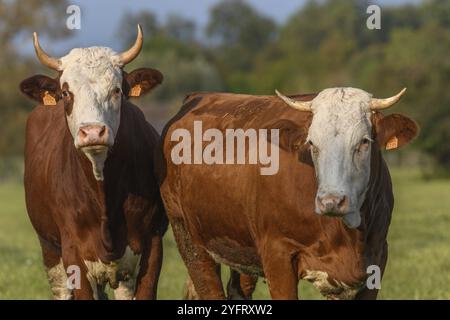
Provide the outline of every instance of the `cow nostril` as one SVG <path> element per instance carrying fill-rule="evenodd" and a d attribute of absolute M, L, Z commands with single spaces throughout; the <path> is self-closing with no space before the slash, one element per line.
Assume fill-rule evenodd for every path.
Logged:
<path fill-rule="evenodd" d="M 342 207 L 346 199 L 346 196 L 342 196 L 344 197 L 341 197 L 338 203 L 338 207 Z"/>
<path fill-rule="evenodd" d="M 80 128 L 79 133 L 82 138 L 85 138 L 87 136 L 87 132 L 83 129 L 85 128 Z"/>
<path fill-rule="evenodd" d="M 337 196 L 327 195 L 323 197 L 318 197 L 317 201 L 319 210 L 323 212 L 324 213 L 331 213 L 333 212 L 338 213 L 342 213 L 347 210 L 348 204 L 348 197 L 346 196 Z"/>
<path fill-rule="evenodd" d="M 102 137 L 106 132 L 106 126 L 101 126 L 99 134 L 99 137 Z"/>

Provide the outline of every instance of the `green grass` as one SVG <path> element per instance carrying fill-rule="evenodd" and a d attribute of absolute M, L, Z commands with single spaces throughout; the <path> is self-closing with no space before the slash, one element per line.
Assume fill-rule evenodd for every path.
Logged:
<path fill-rule="evenodd" d="M 421 179 L 418 171 L 402 170 L 393 170 L 394 187 L 396 196 L 396 203 L 389 235 L 390 248 L 388 265 L 379 298 L 384 299 L 450 299 L 450 180 L 439 180 L 425 181 Z M 39 244 L 26 214 L 22 185 L 16 183 L 0 184 L 0 299 L 47 299 L 51 297 L 43 268 Z M 160 278 L 158 295 L 160 299 L 178 299 L 182 297 L 186 273 L 184 265 L 179 255 L 170 230 L 164 239 L 164 261 L 162 273 Z M 300 287 L 300 296 L 305 299 L 317 299 L 321 297 L 310 284 L 302 281 Z M 258 300 L 269 298 L 266 284 L 260 281 L 255 296 Z M 226 274 L 227 268 L 223 268 Z"/>

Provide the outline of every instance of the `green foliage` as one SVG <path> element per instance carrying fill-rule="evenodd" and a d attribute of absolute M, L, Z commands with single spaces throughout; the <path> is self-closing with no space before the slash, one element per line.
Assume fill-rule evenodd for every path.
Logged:
<path fill-rule="evenodd" d="M 157 19 L 156 15 L 149 11 L 142 11 L 135 14 L 128 12 L 123 15 L 121 19 L 117 33 L 117 38 L 122 42 L 125 47 L 135 42 L 137 24 L 141 25 L 145 39 L 152 37 L 160 31 L 158 19 Z"/>
<path fill-rule="evenodd" d="M 308 1 L 281 26 L 242 0 L 232 0 L 218 2 L 210 11 L 210 19 L 204 30 L 199 30 L 194 22 L 175 14 L 162 21 L 150 11 L 142 11 L 136 14 L 126 13 L 121 21 L 118 36 L 126 47 L 134 41 L 137 22 L 144 27 L 145 45 L 140 57 L 126 70 L 143 66 L 158 68 L 164 75 L 164 83 L 140 104 L 155 102 L 145 113 L 150 113 L 152 123 L 162 124 L 179 109 L 181 98 L 193 91 L 226 91 L 255 94 L 271 94 L 277 88 L 287 93 L 317 92 L 327 87 L 344 86 L 360 87 L 379 97 L 390 96 L 406 86 L 409 92 L 392 111 L 405 113 L 418 121 L 422 132 L 413 146 L 435 161 L 440 168 L 450 171 L 450 145 L 448 141 L 450 134 L 450 93 L 447 89 L 450 85 L 450 2 L 434 0 L 398 6 L 382 7 L 381 30 L 369 30 L 366 26 L 368 0 L 340 0 Z M 0 57 L 9 63 L 0 66 L 1 75 L 8 74 L 0 82 L 0 122 L 0 156 L 21 154 L 23 147 L 23 131 L 26 114 L 32 106 L 17 91 L 18 83 L 36 69 L 35 60 L 17 59 L 13 39 L 21 32 L 35 30 L 49 32 L 55 36 L 61 36 L 52 17 L 60 10 L 63 2 L 47 0 L 27 6 L 19 6 L 18 2 L 0 0 L 0 21 L 0 34 L 4 40 L 0 45 Z M 50 19 L 43 19 L 47 11 Z"/>
<path fill-rule="evenodd" d="M 300 10 L 280 29 L 278 38 L 275 44 L 267 46 L 262 54 L 256 57 L 258 62 L 252 72 L 253 76 L 249 78 L 253 86 L 253 92 L 269 93 L 275 88 L 283 89 L 287 93 L 317 92 L 327 87 L 344 86 L 360 87 L 380 97 L 392 95 L 404 87 L 408 87 L 408 95 L 391 111 L 404 113 L 415 119 L 422 128 L 420 136 L 414 145 L 427 155 L 433 158 L 440 167 L 450 170 L 450 149 L 448 141 L 450 134 L 450 94 L 447 89 L 450 84 L 450 72 L 448 56 L 450 56 L 450 24 L 449 20 L 450 8 L 449 2 L 431 1 L 419 5 L 384 8 L 382 12 L 381 30 L 370 30 L 365 27 L 367 17 L 365 1 L 338 1 L 310 1 Z"/>
<path fill-rule="evenodd" d="M 262 15 L 241 0 L 233 0 L 231 1 L 222 1 L 210 10 L 210 20 L 206 29 L 206 33 L 213 45 L 209 49 L 211 59 L 217 67 L 224 82 L 227 90 L 238 92 L 253 92 L 250 80 L 252 71 L 255 66 L 255 57 L 268 45 L 274 40 L 276 32 L 276 24 L 269 18 Z"/>
<path fill-rule="evenodd" d="M 152 32 L 150 36 L 146 36 L 144 47 L 140 55 L 127 69 L 131 70 L 135 67 L 144 66 L 152 67 L 161 71 L 165 77 L 163 83 L 150 97 L 161 102 L 168 101 L 175 101 L 179 104 L 182 98 L 187 94 L 193 91 L 217 91 L 223 89 L 222 80 L 215 66 L 208 60 L 206 51 L 196 39 L 196 28 L 195 23 L 179 16 L 171 15 L 163 25 L 155 20 L 152 23 Z M 133 25 L 135 29 L 141 16 L 151 16 L 151 13 L 141 13 L 137 16 L 129 15 L 125 17 L 125 25 Z M 143 25 L 144 31 L 149 27 L 144 23 Z M 176 105 L 173 112 L 177 111 L 178 105 Z"/>
<path fill-rule="evenodd" d="M 218 43 L 221 48 L 241 47 L 253 53 L 265 46 L 273 37 L 275 30 L 275 23 L 269 18 L 261 15 L 250 6 L 241 0 L 231 0 L 227 1 L 223 1 L 211 9 L 211 13 L 210 21 L 207 27 L 206 32 L 208 36 Z"/>
<path fill-rule="evenodd" d="M 24 5 L 23 1 L 16 1 L 0 0 L 0 62 L 0 107 L 0 161 L 5 162 L 0 168 L 0 178 L 12 173 L 5 168 L 10 168 L 6 163 L 5 157 L 9 158 L 22 154 L 24 139 L 24 130 L 27 112 L 31 109 L 31 104 L 19 93 L 18 86 L 22 80 L 30 75 L 30 70 L 36 70 L 35 64 L 22 56 L 16 51 L 15 41 L 20 35 L 25 34 L 30 38 L 33 31 L 44 33 L 51 38 L 57 38 L 67 35 L 64 19 L 56 19 L 57 16 L 64 14 L 67 6 L 66 1 L 51 0 L 31 1 Z"/>

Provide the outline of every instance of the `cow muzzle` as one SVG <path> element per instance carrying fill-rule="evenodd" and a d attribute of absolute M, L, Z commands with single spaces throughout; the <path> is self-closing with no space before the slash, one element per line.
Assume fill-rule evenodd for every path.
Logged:
<path fill-rule="evenodd" d="M 106 125 L 102 124 L 91 124 L 85 125 L 79 127 L 77 135 L 77 148 L 82 149 L 88 147 L 104 147 L 108 148 L 113 145 L 111 141 L 110 130 Z"/>
<path fill-rule="evenodd" d="M 324 194 L 326 195 L 316 197 L 316 213 L 321 215 L 334 216 L 341 217 L 345 215 L 349 212 L 349 199 L 346 195 L 342 195 Z"/>
<path fill-rule="evenodd" d="M 79 127 L 75 141 L 76 148 L 80 149 L 89 160 L 91 162 L 94 176 L 96 180 L 103 180 L 103 171 L 106 159 L 107 159 L 109 150 L 112 146 L 114 142 L 113 136 L 108 126 L 101 123 L 96 124 L 85 124 Z"/>

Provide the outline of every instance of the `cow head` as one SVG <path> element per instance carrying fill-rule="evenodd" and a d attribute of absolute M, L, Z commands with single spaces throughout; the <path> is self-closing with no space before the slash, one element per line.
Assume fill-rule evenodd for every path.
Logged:
<path fill-rule="evenodd" d="M 378 122 L 373 120 L 375 113 L 381 115 L 379 110 L 388 108 L 396 103 L 406 91 L 406 88 L 393 97 L 385 99 L 375 99 L 368 93 L 362 90 L 353 88 L 333 88 L 323 90 L 311 101 L 296 101 L 277 92 L 280 98 L 293 108 L 300 111 L 312 112 L 313 116 L 306 142 L 309 144 L 317 178 L 318 186 L 315 201 L 316 214 L 341 217 L 347 226 L 354 228 L 358 227 L 361 222 L 360 210 L 369 186 L 371 163 L 371 150 L 376 142 L 381 148 L 389 149 L 395 149 L 410 142 L 417 134 L 418 128 L 414 121 L 397 113 L 381 118 Z"/>
<path fill-rule="evenodd" d="M 162 74 L 157 70 L 146 68 L 142 68 L 129 73 L 123 72 L 123 67 L 137 57 L 143 45 L 143 34 L 140 26 L 138 24 L 138 34 L 135 44 L 128 50 L 122 53 L 116 53 L 112 49 L 104 47 L 76 48 L 62 58 L 55 58 L 50 56 L 41 49 L 36 32 L 34 35 L 34 45 L 37 56 L 41 63 L 59 72 L 59 77 L 54 79 L 41 75 L 37 75 L 22 81 L 20 88 L 23 93 L 42 104 L 50 106 L 64 107 L 68 128 L 73 138 L 75 147 L 83 152 L 92 164 L 94 176 L 98 180 L 103 180 L 103 168 L 109 150 L 113 145 L 119 128 L 121 111 L 123 100 L 129 97 L 137 97 L 143 95 L 162 82 Z"/>

